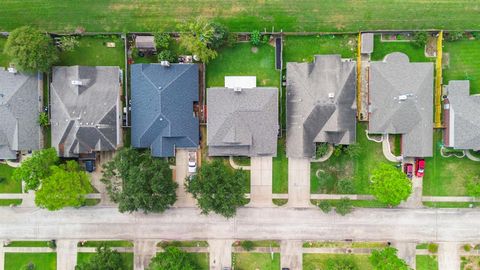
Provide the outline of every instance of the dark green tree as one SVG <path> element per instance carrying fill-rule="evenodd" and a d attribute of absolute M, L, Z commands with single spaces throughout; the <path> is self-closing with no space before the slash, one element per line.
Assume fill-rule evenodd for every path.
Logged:
<path fill-rule="evenodd" d="M 397 249 L 390 247 L 388 247 L 381 250 L 373 250 L 369 259 L 374 269 L 375 270 L 390 270 L 394 269 L 399 270 L 409 270 L 409 268 L 405 262 L 397 256 Z"/>
<path fill-rule="evenodd" d="M 326 265 L 326 270 L 358 270 L 358 266 L 356 264 L 352 259 L 348 258 L 337 258 L 335 259 L 331 258 L 327 260 Z"/>
<path fill-rule="evenodd" d="M 410 195 L 412 191 L 412 186 L 411 182 L 402 171 L 389 164 L 382 163 L 373 171 L 371 179 L 372 184 L 371 185 L 372 194 L 381 202 L 393 206 L 400 204 L 400 202 L 407 199 Z"/>
<path fill-rule="evenodd" d="M 130 148 L 122 148 L 111 161 L 104 165 L 104 172 L 102 182 L 106 184 L 108 193 L 113 201 L 119 204 L 119 208 L 120 212 L 125 212 L 142 211 L 146 213 L 151 212 L 163 212 L 176 202 L 176 189 L 178 185 L 172 180 L 172 173 L 167 162 L 163 159 L 153 158 L 149 151 L 142 151 Z"/>
<path fill-rule="evenodd" d="M 252 241 L 246 240 L 241 242 L 241 246 L 244 250 L 249 251 L 253 250 L 254 248 L 254 243 Z"/>
<path fill-rule="evenodd" d="M 343 197 L 345 198 L 341 198 L 337 203 L 335 209 L 336 212 L 341 215 L 344 216 L 352 212 L 353 210 L 352 202 L 351 201 L 348 197 Z"/>
<path fill-rule="evenodd" d="M 28 72 L 35 72 L 37 71 L 48 72 L 51 66 L 58 61 L 58 51 L 53 44 L 52 40 L 49 36 L 30 26 L 23 26 L 12 31 L 9 36 L 4 48 L 4 53 L 8 55 L 11 58 L 17 69 Z"/>
<path fill-rule="evenodd" d="M 195 270 L 199 268 L 194 261 L 189 257 L 187 253 L 177 247 L 169 246 L 165 248 L 164 252 L 158 253 L 151 261 L 149 265 L 149 270 Z"/>
<path fill-rule="evenodd" d="M 175 62 L 176 60 L 176 56 L 172 51 L 168 50 L 162 50 L 157 56 L 159 63 L 160 61 L 164 61 Z"/>
<path fill-rule="evenodd" d="M 329 201 L 325 200 L 323 200 L 319 202 L 317 206 L 325 213 L 329 213 L 332 209 L 332 207 Z"/>
<path fill-rule="evenodd" d="M 250 41 L 253 46 L 257 46 L 260 45 L 261 41 L 261 35 L 259 31 L 258 30 L 254 30 L 250 35 Z"/>
<path fill-rule="evenodd" d="M 85 204 L 85 195 L 93 191 L 92 187 L 91 187 L 88 175 L 83 171 L 80 168 L 76 161 L 67 161 L 66 163 L 58 166 L 52 166 L 50 176 L 42 180 L 42 184 L 36 193 L 35 200 L 36 205 L 42 208 L 45 208 L 52 211 L 61 209 L 65 207 L 79 207 Z"/>
<path fill-rule="evenodd" d="M 27 190 L 36 190 L 40 184 L 43 179 L 47 178 L 50 174 L 50 166 L 58 164 L 59 160 L 56 150 L 54 148 L 44 149 L 45 150 L 34 151 L 31 157 L 22 162 L 20 167 L 15 170 L 12 176 L 13 179 L 19 181 L 24 181 Z"/>
<path fill-rule="evenodd" d="M 419 48 L 424 48 L 427 42 L 427 38 L 428 36 L 426 32 L 415 32 L 414 36 L 413 37 L 413 45 Z"/>
<path fill-rule="evenodd" d="M 161 32 L 155 34 L 155 39 L 156 49 L 160 51 L 166 50 L 170 47 L 171 37 L 168 33 L 161 33 Z"/>
<path fill-rule="evenodd" d="M 126 266 L 122 256 L 119 252 L 111 249 L 104 244 L 97 248 L 97 253 L 88 261 L 80 264 L 76 266 L 76 270 L 126 270 L 131 268 L 131 266 L 128 267 Z"/>
<path fill-rule="evenodd" d="M 237 208 L 247 203 L 245 196 L 247 190 L 245 185 L 247 176 L 242 170 L 234 170 L 226 166 L 222 160 L 215 160 L 211 162 L 203 164 L 196 175 L 194 175 L 191 179 L 186 181 L 186 190 L 194 195 L 192 196 L 197 199 L 198 206 L 202 209 L 202 213 L 207 214 L 212 211 L 228 218 L 235 216 Z"/>

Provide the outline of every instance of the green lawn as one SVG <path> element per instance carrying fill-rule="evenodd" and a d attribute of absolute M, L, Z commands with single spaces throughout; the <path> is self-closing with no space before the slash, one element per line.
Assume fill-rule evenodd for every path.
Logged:
<path fill-rule="evenodd" d="M 5 270 L 18 270 L 30 263 L 33 263 L 36 267 L 36 269 L 47 270 L 56 270 L 56 253 L 5 253 Z"/>
<path fill-rule="evenodd" d="M 359 270 L 369 270 L 373 269 L 373 268 L 368 259 L 368 255 L 358 255 L 328 254 L 303 254 L 303 270 L 309 270 L 326 269 L 326 264 L 329 259 L 334 259 L 349 258 L 354 260 Z"/>
<path fill-rule="evenodd" d="M 449 54 L 449 65 L 443 70 L 443 81 L 445 85 L 451 80 L 470 80 L 470 90 L 472 94 L 480 94 L 480 40 L 460 40 L 462 41 L 448 42 L 444 42 L 444 47 L 443 52 Z"/>
<path fill-rule="evenodd" d="M 208 242 L 206 241 L 162 241 L 157 244 L 157 247 L 165 247 L 169 246 L 182 247 L 208 247 Z"/>
<path fill-rule="evenodd" d="M 97 247 L 104 243 L 109 247 L 133 247 L 133 243 L 130 241 L 122 240 L 118 240 L 116 241 L 88 241 L 82 244 L 79 241 L 78 246 L 81 247 Z"/>
<path fill-rule="evenodd" d="M 478 8 L 479 3 L 466 0 L 452 1 L 420 1 L 416 0 L 392 1 L 377 0 L 363 1 L 344 1 L 326 0 L 322 1 L 300 0 L 293 3 L 287 0 L 271 1 L 241 0 L 231 1 L 152 0 L 146 1 L 116 0 L 101 1 L 95 0 L 69 1 L 41 0 L 2 0 L 2 15 L 0 19 L 0 30 L 11 30 L 16 27 L 32 24 L 44 29 L 60 31 L 71 31 L 78 27 L 82 27 L 89 31 L 142 31 L 155 30 L 159 28 L 172 29 L 181 21 L 190 18 L 204 17 L 213 18 L 227 25 L 234 31 L 251 31 L 255 29 L 263 29 L 279 31 L 356 31 L 360 29 L 430 29 L 434 28 L 453 29 L 477 29 L 479 24 Z"/>
<path fill-rule="evenodd" d="M 13 204 L 14 205 L 19 205 L 23 202 L 22 201 L 21 199 L 1 199 L 0 202 L 0 206 L 9 206 Z"/>
<path fill-rule="evenodd" d="M 123 258 L 125 267 L 130 268 L 128 269 L 133 269 L 134 267 L 133 262 L 134 264 L 134 254 L 132 253 L 120 253 Z M 94 253 L 78 253 L 77 256 L 77 264 L 87 262 L 96 254 Z M 44 268 L 40 268 L 38 269 L 42 269 Z"/>
<path fill-rule="evenodd" d="M 422 255 L 417 255 L 416 258 L 416 270 L 438 270 L 438 264 L 436 256 Z"/>
<path fill-rule="evenodd" d="M 356 35 L 317 35 L 315 36 L 286 36 L 284 46 L 284 62 L 312 62 L 315 54 L 340 54 L 344 58 L 354 58 L 356 54 Z"/>
<path fill-rule="evenodd" d="M 0 163 L 0 193 L 21 193 L 21 183 L 18 181 L 14 181 L 11 177 L 13 173 L 14 169 L 14 168 L 2 163 L 1 165 Z"/>
<path fill-rule="evenodd" d="M 472 161 L 466 158 L 461 158 L 451 157 L 445 158 L 441 156 L 440 151 L 442 143 L 442 131 L 438 130 L 434 132 L 434 150 L 433 157 L 426 159 L 425 175 L 423 179 L 423 195 L 436 196 L 460 196 L 465 195 L 465 179 L 473 175 L 480 175 L 480 163 Z"/>
<path fill-rule="evenodd" d="M 269 45 L 260 45 L 256 53 L 252 52 L 252 45 L 249 43 L 238 43 L 231 47 L 227 47 L 220 50 L 217 57 L 208 63 L 206 70 L 206 77 L 207 87 L 224 87 L 224 76 L 257 76 L 257 86 L 266 86 L 279 87 L 279 72 L 275 68 L 275 48 Z"/>
<path fill-rule="evenodd" d="M 368 140 L 365 134 L 367 126 L 365 123 L 357 123 L 357 142 L 360 146 L 361 150 L 358 156 L 353 158 L 344 153 L 337 155 L 333 154 L 327 161 L 319 163 L 311 162 L 311 193 L 331 193 L 333 194 L 337 192 L 337 182 L 342 179 L 353 179 L 356 194 L 369 194 L 369 179 L 372 171 L 380 162 L 388 162 L 383 155 L 381 144 Z M 316 176 L 318 169 L 320 178 Z"/>
<path fill-rule="evenodd" d="M 198 267 L 198 270 L 209 270 L 209 253 L 188 253 L 188 256 L 195 262 Z"/>
<path fill-rule="evenodd" d="M 255 241 L 250 241 L 253 243 L 253 247 L 280 247 L 279 242 L 274 240 L 257 240 Z M 245 242 L 243 241 L 236 241 L 238 242 L 234 242 L 233 246 L 241 246 L 242 242 Z"/>
<path fill-rule="evenodd" d="M 6 246 L 9 247 L 49 247 L 49 241 L 12 241 Z"/>
<path fill-rule="evenodd" d="M 348 241 L 342 242 L 312 242 L 308 241 L 310 242 L 305 242 L 303 245 L 304 248 L 383 248 L 387 246 L 387 242 L 346 242 Z"/>
<path fill-rule="evenodd" d="M 280 268 L 280 253 L 273 253 L 273 259 L 271 253 L 232 253 L 232 259 L 233 263 L 232 264 L 235 270 L 253 270 L 257 269 L 262 270 L 276 270 Z"/>
<path fill-rule="evenodd" d="M 381 35 L 377 34 L 374 39 L 374 49 L 372 54 L 371 59 L 376 61 L 381 60 L 388 54 L 394 52 L 400 52 L 404 53 L 409 56 L 410 62 L 424 62 L 435 61 L 435 58 L 429 58 L 425 57 L 424 52 L 424 48 L 415 47 L 412 42 L 381 42 Z"/>
<path fill-rule="evenodd" d="M 6 44 L 7 39 L 2 36 L 0 36 L 0 67 L 8 67 L 9 63 L 9 59 L 6 54 L 3 53 L 5 42 Z"/>
<path fill-rule="evenodd" d="M 285 137 L 283 137 L 278 140 L 277 147 L 277 157 L 273 158 L 273 178 L 272 187 L 273 193 L 288 193 L 288 159 L 286 156 L 286 152 Z"/>
<path fill-rule="evenodd" d="M 235 163 L 236 164 L 242 166 L 250 166 L 251 164 L 251 162 L 250 157 L 238 156 L 234 156 L 233 159 Z"/>
<path fill-rule="evenodd" d="M 470 205 L 474 206 L 472 207 L 476 207 L 480 206 L 480 203 L 478 202 L 423 202 L 423 205 L 428 207 L 437 208 L 470 208 Z"/>

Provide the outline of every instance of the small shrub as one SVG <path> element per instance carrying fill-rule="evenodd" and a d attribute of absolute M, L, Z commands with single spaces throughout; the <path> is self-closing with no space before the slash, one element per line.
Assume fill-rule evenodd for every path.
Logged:
<path fill-rule="evenodd" d="M 339 157 L 341 154 L 343 150 L 343 146 L 339 145 L 335 147 L 332 155 L 335 157 Z"/>
<path fill-rule="evenodd" d="M 176 60 L 176 56 L 172 51 L 168 50 L 162 50 L 157 56 L 158 61 L 164 61 L 175 62 Z"/>
<path fill-rule="evenodd" d="M 48 242 L 48 247 L 52 249 L 56 249 L 56 241 L 54 240 L 52 240 Z"/>
<path fill-rule="evenodd" d="M 480 39 L 480 32 L 476 31 L 472 32 L 471 31 L 472 36 L 476 39 Z"/>
<path fill-rule="evenodd" d="M 42 127 L 47 127 L 49 125 L 49 121 L 48 116 L 46 112 L 41 112 L 39 115 L 38 124 Z"/>
<path fill-rule="evenodd" d="M 416 47 L 421 48 L 425 47 L 425 46 L 427 42 L 427 36 L 428 36 L 426 32 L 415 32 L 413 38 L 413 45 Z"/>
<path fill-rule="evenodd" d="M 471 246 L 470 244 L 465 244 L 463 247 L 464 251 L 469 252 L 470 252 L 472 247 Z"/>
<path fill-rule="evenodd" d="M 430 253 L 437 253 L 438 251 L 438 244 L 434 243 L 429 243 L 427 248 Z"/>
<path fill-rule="evenodd" d="M 332 207 L 329 201 L 325 200 L 320 201 L 317 205 L 324 213 L 329 213 L 332 209 Z"/>
<path fill-rule="evenodd" d="M 464 35 L 464 32 L 460 31 L 450 31 L 452 32 L 448 32 L 445 38 L 448 41 L 455 41 L 463 39 Z"/>
<path fill-rule="evenodd" d="M 254 30 L 251 34 L 250 37 L 250 41 L 253 46 L 257 46 L 260 45 L 261 39 L 261 35 L 259 31 L 258 30 Z"/>
<path fill-rule="evenodd" d="M 225 45 L 228 47 L 232 47 L 237 43 L 238 35 L 235 33 L 230 32 L 227 37 L 226 42 L 225 40 Z"/>
<path fill-rule="evenodd" d="M 360 144 L 356 143 L 357 144 L 352 144 L 342 148 L 344 149 L 344 150 L 347 155 L 351 158 L 355 158 L 359 156 L 362 150 L 362 148 Z"/>
<path fill-rule="evenodd" d="M 338 181 L 337 185 L 337 189 L 338 193 L 343 194 L 353 194 L 355 193 L 355 189 L 353 181 L 350 179 L 342 179 Z"/>
<path fill-rule="evenodd" d="M 73 36 L 64 36 L 60 38 L 60 43 L 59 47 L 62 51 L 69 52 L 73 51 L 79 44 L 77 37 Z"/>
<path fill-rule="evenodd" d="M 343 216 L 344 216 L 352 212 L 353 210 L 353 208 L 352 203 L 350 199 L 346 197 L 340 199 L 337 204 L 335 208 L 335 211 L 339 214 Z"/>
<path fill-rule="evenodd" d="M 34 263 L 30 262 L 29 263 L 25 265 L 20 269 L 23 270 L 35 270 L 37 269 Z"/>
<path fill-rule="evenodd" d="M 328 144 L 326 143 L 317 143 L 316 146 L 316 158 L 320 158 L 324 156 L 328 152 L 329 148 Z"/>
<path fill-rule="evenodd" d="M 0 184 L 6 181 L 6 178 L 5 177 L 1 177 L 0 175 Z"/>
<path fill-rule="evenodd" d="M 271 37 L 267 35 L 263 35 L 262 38 L 262 43 L 267 44 L 269 42 L 270 38 Z"/>
<path fill-rule="evenodd" d="M 254 243 L 251 241 L 246 240 L 241 242 L 241 246 L 244 250 L 249 251 L 253 250 L 254 248 Z"/>
<path fill-rule="evenodd" d="M 167 33 L 156 33 L 155 36 L 155 45 L 158 51 L 159 50 L 165 50 L 169 48 L 171 39 L 170 35 Z"/>

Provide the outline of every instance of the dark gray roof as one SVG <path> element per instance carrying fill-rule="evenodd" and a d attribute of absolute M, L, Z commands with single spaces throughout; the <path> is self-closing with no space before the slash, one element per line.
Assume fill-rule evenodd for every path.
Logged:
<path fill-rule="evenodd" d="M 276 156 L 278 128 L 278 88 L 260 87 L 258 88 L 236 88 L 236 90 L 229 88 L 209 88 L 207 94 L 208 118 L 207 132 L 208 136 L 207 141 L 209 156 Z"/>
<path fill-rule="evenodd" d="M 199 101 L 199 70 L 197 64 L 172 64 L 168 67 L 157 64 L 133 64 L 131 68 L 132 133 L 131 142 L 133 147 L 142 148 L 150 148 L 153 156 L 162 157 L 175 156 L 175 148 L 197 148 L 199 139 L 199 121 L 193 111 L 194 103 Z"/>
<path fill-rule="evenodd" d="M 119 67 L 113 67 L 99 66 L 95 67 L 77 66 L 69 67 L 54 67 L 50 92 L 51 108 L 52 146 L 56 148 L 60 157 L 76 157 L 80 154 L 96 151 L 108 151 L 115 150 L 121 142 L 120 134 L 121 114 L 120 94 L 121 90 Z"/>
<path fill-rule="evenodd" d="M 477 95 L 473 96 L 470 95 L 470 83 L 467 79 L 462 81 L 451 81 L 445 87 L 449 104 L 449 121 L 448 125 L 450 146 L 451 146 L 457 149 L 465 149 L 480 150 L 480 96 Z"/>
<path fill-rule="evenodd" d="M 27 150 L 35 150 L 39 149 L 40 127 L 38 123 L 39 113 L 39 87 L 37 74 L 31 75 L 20 73 L 14 74 L 0 68 L 0 159 L 16 159 L 16 151 Z"/>
<path fill-rule="evenodd" d="M 374 34 L 372 33 L 362 33 L 361 36 L 361 53 L 364 54 L 370 54 L 373 52 L 374 48 Z"/>
<path fill-rule="evenodd" d="M 315 142 L 326 142 L 336 144 L 351 144 L 355 142 L 356 120 L 356 61 L 343 61 L 340 55 L 316 55 L 314 63 L 287 63 L 287 156 L 295 158 L 312 157 L 315 153 Z"/>
<path fill-rule="evenodd" d="M 370 66 L 369 89 L 370 108 L 369 133 L 378 134 L 402 134 L 402 153 L 404 157 L 427 157 L 432 156 L 433 124 L 433 63 L 428 62 L 422 63 L 410 63 L 407 55 L 398 52 L 387 55 L 383 61 L 372 62 Z"/>

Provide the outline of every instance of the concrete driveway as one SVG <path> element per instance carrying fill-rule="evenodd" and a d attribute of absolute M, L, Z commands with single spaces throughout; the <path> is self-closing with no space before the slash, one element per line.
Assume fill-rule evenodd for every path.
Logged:
<path fill-rule="evenodd" d="M 174 207 L 196 207 L 196 200 L 192 196 L 192 195 L 185 190 L 185 180 L 188 175 L 188 154 L 189 150 L 183 149 L 177 149 L 176 152 L 175 178 L 175 182 L 178 184 L 178 188 L 176 190 L 177 200 L 174 205 Z"/>
<path fill-rule="evenodd" d="M 268 207 L 273 206 L 272 197 L 272 157 L 251 157 L 251 164 L 250 169 L 251 181 L 250 202 L 247 207 Z"/>
<path fill-rule="evenodd" d="M 287 207 L 308 207 L 312 206 L 310 199 L 310 159 L 306 158 L 288 158 L 288 200 Z"/>

